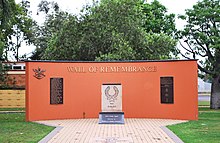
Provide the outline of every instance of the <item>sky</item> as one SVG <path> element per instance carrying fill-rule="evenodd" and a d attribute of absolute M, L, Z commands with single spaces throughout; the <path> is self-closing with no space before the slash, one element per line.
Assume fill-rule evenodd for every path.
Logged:
<path fill-rule="evenodd" d="M 173 13 L 177 15 L 179 14 L 183 14 L 185 13 L 185 9 L 189 9 L 199 0 L 157 0 L 161 3 L 168 9 L 168 13 Z M 57 2 L 62 10 L 67 11 L 74 14 L 78 14 L 83 6 L 87 4 L 92 3 L 92 0 L 54 0 L 53 1 Z M 30 9 L 32 12 L 32 16 L 37 22 L 42 23 L 43 19 L 42 15 L 36 15 L 37 13 L 37 7 L 41 0 L 30 0 Z M 19 50 L 20 55 L 31 53 L 36 48 L 33 46 L 26 46 L 24 42 Z M 177 19 L 176 20 L 176 25 L 177 29 L 182 29 L 184 26 L 185 22 L 181 20 Z M 21 1 L 22 0 L 15 0 L 17 3 Z M 154 0 L 149 0 L 146 2 L 151 2 Z M 48 0 L 48 1 L 52 1 L 53 0 Z"/>
<path fill-rule="evenodd" d="M 177 15 L 180 14 L 184 14 L 186 8 L 187 9 L 192 8 L 192 7 L 198 0 L 161 0 L 157 0 L 161 3 L 168 9 L 168 13 L 173 13 Z M 79 13 L 80 9 L 85 5 L 89 3 L 92 3 L 92 0 L 53 0 L 58 3 L 62 10 L 68 11 L 75 14 Z M 32 9 L 34 16 L 33 14 L 34 19 L 38 21 L 42 21 L 42 17 L 36 15 L 37 11 L 37 6 L 40 2 L 42 0 L 34 0 L 32 1 L 31 2 L 31 11 Z M 182 21 L 178 19 L 176 19 L 177 28 L 180 29 L 184 26 L 185 23 Z M 147 0 L 149 3 L 153 1 L 154 0 Z M 21 0 L 17 0 L 15 1 L 19 1 Z M 52 1 L 52 0 L 48 0 L 48 1 Z"/>

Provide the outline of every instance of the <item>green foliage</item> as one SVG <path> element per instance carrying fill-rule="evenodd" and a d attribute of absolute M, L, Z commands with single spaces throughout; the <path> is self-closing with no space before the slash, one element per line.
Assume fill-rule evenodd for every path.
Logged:
<path fill-rule="evenodd" d="M 36 47 L 36 49 L 33 54 L 32 59 L 35 60 L 40 59 L 38 58 L 43 57 L 43 55 L 48 45 L 52 43 L 53 40 L 52 40 L 55 35 L 59 36 L 58 33 L 63 31 L 65 28 L 66 22 L 73 20 L 74 16 L 69 15 L 67 12 L 59 11 L 59 9 L 56 9 L 53 11 L 52 12 L 54 3 L 48 3 L 44 1 L 42 1 L 42 3 L 38 5 L 41 6 L 43 6 L 43 8 L 40 7 L 39 13 L 40 12 L 50 13 L 49 12 L 49 10 L 52 11 L 51 14 L 47 14 L 46 19 L 43 25 L 44 26 L 38 26 L 38 25 L 34 27 L 35 35 L 34 44 Z M 70 30 L 69 28 L 66 32 L 70 34 L 69 31 Z M 52 51 L 51 51 L 52 53 L 54 52 Z M 56 3 L 55 5 L 57 5 Z M 50 43 L 49 42 L 50 40 Z M 47 50 L 48 52 L 48 49 Z"/>
<path fill-rule="evenodd" d="M 3 63 L 2 63 L 4 59 L 3 58 L 4 42 L 2 40 L 1 42 L 2 37 L 1 39 L 1 32 L 0 34 L 0 86 L 2 81 L 3 83 L 4 79 L 4 72 L 5 74 L 3 67 Z"/>
<path fill-rule="evenodd" d="M 188 9 L 186 10 L 186 14 L 178 17 L 187 21 L 187 23 L 185 26 L 184 30 L 180 31 L 179 32 L 179 37 L 184 39 L 184 41 L 188 46 L 188 48 L 184 47 L 187 51 L 185 55 L 183 56 L 187 57 L 191 54 L 193 58 L 200 57 L 198 56 L 206 57 L 206 58 L 205 62 L 201 61 L 199 61 L 199 67 L 201 71 L 210 74 L 213 76 L 219 75 L 220 71 L 220 60 L 219 62 L 220 56 L 220 16 L 219 18 L 220 13 L 219 8 L 220 10 L 220 1 L 218 0 L 204 0 L 197 3 L 197 4 L 193 6 L 193 9 Z"/>
<path fill-rule="evenodd" d="M 14 52 L 15 60 L 19 60 L 18 54 L 18 50 L 21 46 L 22 42 L 26 40 L 27 44 L 31 43 L 31 39 L 33 39 L 32 29 L 33 25 L 33 21 L 30 15 L 28 10 L 29 6 L 29 2 L 26 0 L 22 0 L 22 2 L 18 4 L 16 4 L 14 0 L 4 0 L 0 2 L 0 8 L 1 6 L 0 13 L 0 20 L 1 18 L 0 25 L 0 45 L 1 49 L 3 49 L 5 53 L 4 58 L 7 59 L 7 52 L 10 51 Z M 16 40 L 12 40 L 12 36 L 14 36 Z"/>
<path fill-rule="evenodd" d="M 13 30 L 12 31 L 13 24 L 12 24 L 14 21 L 14 17 L 11 15 L 14 15 L 14 9 L 16 9 L 16 5 L 14 0 L 4 0 L 6 1 L 2 0 L 4 1 L 0 1 L 0 47 L 1 53 L 0 53 L 1 55 L 0 56 L 2 57 L 2 52 L 7 43 L 7 39 L 12 37 L 9 36 L 12 34 Z"/>
<path fill-rule="evenodd" d="M 4 75 L 3 77 L 4 74 L 2 61 L 0 61 L 0 84 L 4 79 Z"/>
<path fill-rule="evenodd" d="M 33 28 L 35 35 L 34 41 L 33 42 L 36 47 L 36 49 L 33 53 L 32 57 L 30 58 L 33 60 L 37 60 L 41 58 L 39 57 L 43 57 L 43 55 L 48 45 L 49 40 L 51 40 L 53 36 L 57 34 L 57 32 L 61 30 L 63 27 L 64 21 L 68 21 L 69 17 L 68 19 L 69 14 L 67 12 L 63 12 L 59 10 L 59 8 L 58 4 L 54 2 L 50 2 L 43 0 L 42 0 L 40 4 L 38 6 L 38 15 L 41 13 L 47 14 L 46 17 L 46 19 L 43 25 L 44 26 L 35 25 Z"/>
<path fill-rule="evenodd" d="M 167 12 L 167 8 L 160 3 L 156 0 L 154 0 L 151 4 L 147 3 L 143 4 L 142 6 L 143 12 L 145 16 L 144 24 L 143 26 L 146 31 L 147 32 L 160 33 L 164 33 L 168 35 L 172 35 L 176 32 L 175 23 L 175 14 L 166 14 Z"/>
<path fill-rule="evenodd" d="M 94 60 L 98 61 L 119 60 L 131 60 L 135 59 L 135 52 L 132 48 L 131 46 L 130 48 L 129 42 L 124 39 L 123 40 L 123 35 L 121 34 L 113 33 L 112 38 L 113 38 L 113 42 L 112 51 L 111 53 L 104 54 L 100 53 L 100 57 L 96 57 L 96 59 Z"/>
<path fill-rule="evenodd" d="M 178 51 L 178 50 L 174 48 L 176 44 L 176 40 L 173 39 L 169 36 L 163 33 L 158 34 L 156 33 L 149 33 L 146 35 L 147 43 L 147 48 L 150 49 L 150 59 L 170 59 L 174 57 L 177 57 Z"/>
<path fill-rule="evenodd" d="M 5 87 L 7 85 L 4 85 L 7 74 L 6 76 L 7 67 L 3 67 L 2 62 L 8 60 L 8 52 L 11 51 L 14 53 L 15 60 L 19 60 L 18 54 L 18 50 L 21 46 L 21 42 L 26 41 L 27 43 L 31 43 L 31 39 L 33 39 L 32 29 L 33 23 L 33 21 L 29 14 L 28 10 L 29 6 L 29 2 L 26 0 L 22 0 L 22 2 L 18 4 L 15 3 L 15 0 L 1 0 L 0 3 L 0 85 L 1 87 Z"/>
<path fill-rule="evenodd" d="M 4 44 L 4 42 L 0 40 L 0 81 L 2 81 L 1 78 L 2 78 L 3 68 L 2 62 L 3 60 L 3 52 L 4 48 L 3 50 Z M 1 40 L 1 36 L 0 34 L 0 38 Z"/>
<path fill-rule="evenodd" d="M 46 14 L 47 14 L 51 11 L 54 12 L 58 12 L 59 11 L 59 7 L 57 3 L 52 1 L 53 2 L 49 2 L 45 0 L 42 0 L 38 6 L 39 7 L 37 15 L 38 14 L 40 13 L 38 12 L 42 12 Z"/>
<path fill-rule="evenodd" d="M 211 108 L 216 109 L 220 108 L 220 70 L 220 13 L 220 0 L 202 0 L 197 3 L 192 9 L 187 9 L 185 15 L 180 16 L 178 17 L 187 21 L 184 30 L 178 32 L 180 38 L 182 38 L 186 44 L 181 46 L 186 50 L 186 53 L 181 55 L 187 58 L 201 59 L 198 62 L 198 67 L 202 73 L 201 72 L 200 77 L 208 77 L 209 80 L 212 80 L 211 103 Z"/>
<path fill-rule="evenodd" d="M 35 24 L 30 14 L 28 9 L 30 6 L 29 4 L 30 2 L 26 0 L 22 0 L 22 2 L 21 3 L 16 5 L 16 14 L 14 18 L 15 20 L 13 27 L 13 34 L 12 34 L 16 39 L 15 41 L 11 40 L 9 41 L 9 45 L 10 49 L 9 50 L 14 52 L 14 56 L 17 61 L 20 60 L 18 51 L 21 46 L 22 41 L 23 42 L 26 42 L 26 44 L 31 44 L 33 41 L 34 37 L 33 33 L 33 29 L 32 29 Z"/>
<path fill-rule="evenodd" d="M 98 3 L 94 3 L 91 5 L 87 5 L 83 8 L 80 16 L 76 16 L 59 10 L 54 10 L 51 14 L 48 10 L 49 8 L 45 8 L 45 2 L 39 4 L 44 6 L 39 8 L 42 10 L 46 9 L 45 13 L 49 13 L 43 26 L 39 27 L 36 30 L 37 37 L 35 43 L 37 45 L 37 49 L 34 54 L 32 59 L 73 60 L 87 60 L 91 61 L 96 60 L 138 60 L 157 59 L 172 58 L 172 55 L 176 55 L 177 51 L 175 47 L 176 41 L 170 36 L 167 34 L 174 29 L 162 28 L 158 31 L 148 30 L 145 24 L 148 19 L 148 23 L 154 23 L 159 21 L 153 21 L 157 18 L 160 18 L 161 24 L 166 23 L 167 15 L 165 14 L 166 10 L 158 11 L 162 16 L 149 19 L 146 15 L 147 12 L 151 12 L 153 8 L 148 11 L 142 7 L 151 7 L 151 4 L 146 4 L 139 0 L 102 0 Z M 156 2 L 152 3 L 152 7 L 165 7 Z M 53 7 L 53 5 L 48 5 L 48 7 Z"/>

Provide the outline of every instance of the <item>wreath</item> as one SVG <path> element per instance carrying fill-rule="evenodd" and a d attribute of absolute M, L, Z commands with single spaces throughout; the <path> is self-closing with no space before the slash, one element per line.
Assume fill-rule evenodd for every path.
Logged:
<path fill-rule="evenodd" d="M 115 86 L 113 86 L 113 88 L 115 92 L 113 95 L 109 94 L 110 86 L 108 86 L 105 90 L 105 96 L 108 98 L 106 99 L 111 101 L 109 102 L 115 102 L 113 101 L 118 99 L 117 98 L 119 91 L 117 87 Z"/>

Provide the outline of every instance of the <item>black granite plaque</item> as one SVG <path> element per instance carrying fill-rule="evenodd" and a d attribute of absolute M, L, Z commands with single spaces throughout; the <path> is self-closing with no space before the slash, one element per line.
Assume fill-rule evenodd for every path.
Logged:
<path fill-rule="evenodd" d="M 50 78 L 50 104 L 63 104 L 63 78 Z"/>
<path fill-rule="evenodd" d="M 174 103 L 173 90 L 173 77 L 160 77 L 160 81 L 161 95 L 161 103 L 169 104 L 173 104 Z"/>
<path fill-rule="evenodd" d="M 99 124 L 124 124 L 124 112 L 100 112 L 99 115 Z"/>

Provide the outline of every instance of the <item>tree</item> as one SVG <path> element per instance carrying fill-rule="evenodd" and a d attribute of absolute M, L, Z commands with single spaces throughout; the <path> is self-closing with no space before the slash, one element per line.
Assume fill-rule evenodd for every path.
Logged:
<path fill-rule="evenodd" d="M 32 33 L 31 29 L 32 27 L 33 21 L 30 16 L 28 11 L 29 3 L 28 1 L 24 0 L 22 0 L 22 2 L 18 4 L 15 3 L 15 0 L 0 0 L 0 86 L 3 87 L 6 80 L 6 75 L 7 77 L 6 71 L 9 69 L 5 65 L 3 66 L 2 62 L 8 60 L 8 52 L 10 51 L 14 52 L 15 60 L 19 60 L 18 54 L 18 50 L 21 46 L 21 42 L 24 41 L 31 42 Z"/>
<path fill-rule="evenodd" d="M 43 54 L 47 47 L 49 41 L 53 35 L 57 33 L 57 31 L 60 31 L 63 26 L 64 21 L 66 20 L 69 14 L 65 12 L 60 11 L 58 4 L 54 2 L 50 2 L 43 0 L 39 3 L 38 8 L 39 8 L 37 14 L 38 15 L 42 14 L 40 13 L 46 14 L 46 18 L 45 21 L 42 26 L 36 25 L 35 24 L 34 29 L 35 37 L 33 42 L 36 47 L 36 49 L 31 57 L 32 60 L 39 60 L 43 55 Z"/>
<path fill-rule="evenodd" d="M 0 3 L 0 49 L 1 53 L 0 53 L 1 58 L 3 58 L 2 56 L 4 48 L 5 48 L 9 37 L 12 33 L 12 32 L 11 28 L 12 30 L 13 24 L 12 26 L 13 20 L 14 10 L 16 6 L 15 1 L 13 0 L 1 0 Z"/>
<path fill-rule="evenodd" d="M 21 42 L 26 41 L 27 43 L 31 43 L 31 40 L 33 36 L 32 33 L 33 20 L 31 18 L 28 10 L 29 6 L 29 2 L 26 0 L 22 0 L 22 2 L 18 4 L 16 4 L 14 0 L 1 0 L 0 3 L 1 10 L 0 11 L 0 19 L 1 17 L 0 26 L 0 44 L 5 53 L 5 59 L 7 59 L 7 55 L 8 51 L 10 51 L 14 52 L 14 56 L 17 61 L 19 60 L 18 54 L 18 50 L 21 46 Z"/>
<path fill-rule="evenodd" d="M 3 75 L 4 73 L 2 61 L 3 61 L 3 55 L 2 57 L 3 53 L 3 42 L 0 41 L 0 82 L 3 81 Z"/>
<path fill-rule="evenodd" d="M 119 49 L 117 48 L 116 42 L 119 44 L 126 41 L 134 46 L 139 44 L 142 39 L 144 39 L 144 35 L 137 34 L 136 30 L 142 30 L 135 28 L 140 24 L 140 20 L 134 10 L 135 3 L 133 1 L 123 2 L 125 5 L 120 4 L 122 1 L 113 1 L 109 2 L 107 1 L 103 1 L 99 4 L 95 4 L 92 6 L 87 5 L 83 12 L 84 13 L 79 19 L 75 16 L 70 16 L 69 20 L 65 24 L 62 29 L 57 35 L 59 36 L 54 35 L 54 39 L 51 40 L 45 54 L 44 53 L 44 58 L 51 57 L 58 59 L 63 58 L 67 59 L 82 60 L 93 60 L 97 59 L 102 55 L 110 53 L 112 54 Z M 61 47 L 65 47 L 69 50 L 62 50 L 61 52 Z M 120 41 L 116 38 L 119 35 L 121 35 Z M 137 36 L 141 36 L 138 40 Z M 53 56 L 50 54 L 54 54 Z M 134 6 L 130 5 L 133 4 Z M 56 51 L 59 50 L 60 52 Z M 136 40 L 136 42 L 133 41 Z"/>
<path fill-rule="evenodd" d="M 194 5 L 192 9 L 187 9 L 185 15 L 181 15 L 180 18 L 186 20 L 187 22 L 183 31 L 179 31 L 179 35 L 183 40 L 185 44 L 182 44 L 182 47 L 185 49 L 186 53 L 182 54 L 185 58 L 192 59 L 190 58 L 197 59 L 198 57 L 198 67 L 201 72 L 208 75 L 212 81 L 211 96 L 211 104 L 210 108 L 215 109 L 220 109 L 220 10 L 219 12 L 220 6 L 220 0 L 203 0 L 198 2 Z M 203 60 L 200 60 L 202 56 Z"/>
<path fill-rule="evenodd" d="M 19 48 L 21 47 L 21 43 L 24 42 L 26 42 L 26 44 L 31 44 L 33 41 L 34 36 L 32 27 L 33 28 L 35 24 L 34 20 L 32 19 L 29 10 L 28 10 L 30 6 L 30 2 L 26 0 L 22 0 L 22 2 L 16 5 L 16 13 L 14 17 L 13 30 L 13 34 L 11 35 L 15 37 L 15 39 L 10 39 L 8 43 L 9 43 L 9 51 L 13 51 L 14 52 L 14 56 L 17 62 L 18 61 L 20 60 L 19 53 Z"/>
<path fill-rule="evenodd" d="M 176 33 L 175 20 L 175 14 L 171 13 L 172 14 L 167 14 L 167 8 L 156 0 L 155 0 L 150 3 L 144 3 L 142 6 L 143 11 L 145 19 L 144 21 L 144 25 L 143 26 L 146 32 L 159 33 L 164 33 L 168 35 L 174 35 L 175 31 Z"/>
<path fill-rule="evenodd" d="M 155 31 L 148 31 L 144 26 L 147 19 L 146 10 L 144 11 L 143 7 L 149 7 L 152 5 L 146 5 L 140 0 L 102 0 L 98 3 L 94 3 L 91 5 L 86 5 L 82 11 L 80 16 L 73 15 L 62 11 L 57 11 L 54 13 L 48 15 L 43 27 L 40 27 L 37 33 L 41 33 L 37 39 L 41 39 L 44 48 L 39 46 L 34 57 L 37 58 L 37 54 L 41 55 L 40 59 L 51 59 L 56 60 L 58 59 L 77 60 L 136 60 L 134 59 L 143 60 L 151 59 L 172 58 L 172 52 L 176 53 L 176 47 L 175 49 L 176 42 L 172 37 L 167 35 L 165 30 L 157 31 L 157 33 L 152 33 Z M 54 23 L 59 23 L 59 27 L 56 29 Z M 49 30 L 50 36 L 46 34 Z M 151 46 L 154 41 L 155 46 Z M 163 18 L 164 16 L 158 18 Z"/>
<path fill-rule="evenodd" d="M 15 10 L 16 5 L 14 0 L 0 0 L 0 85 L 4 80 L 4 76 L 5 70 L 4 70 L 2 62 L 6 59 L 5 58 L 3 55 L 4 50 L 7 44 L 8 38 L 11 38 L 9 37 L 12 33 L 12 29 L 11 31 L 13 19 L 14 10 L 13 12 L 14 8 Z"/>

